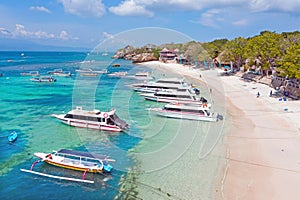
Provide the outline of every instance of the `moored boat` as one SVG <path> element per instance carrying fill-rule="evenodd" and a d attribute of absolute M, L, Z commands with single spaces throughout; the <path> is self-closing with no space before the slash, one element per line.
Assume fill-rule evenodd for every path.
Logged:
<path fill-rule="evenodd" d="M 98 73 L 90 72 L 86 72 L 84 73 L 80 73 L 80 76 L 93 77 L 97 77 L 98 75 Z"/>
<path fill-rule="evenodd" d="M 147 72 L 137 72 L 136 74 L 131 76 L 127 76 L 127 78 L 129 78 L 139 80 L 150 80 L 154 79 L 154 78 L 151 73 Z"/>
<path fill-rule="evenodd" d="M 56 82 L 56 79 L 51 76 L 38 76 L 40 77 L 36 77 L 29 79 L 33 82 Z"/>
<path fill-rule="evenodd" d="M 110 77 L 124 77 L 128 74 L 127 73 L 126 71 L 122 71 L 118 72 L 114 72 L 107 75 Z"/>
<path fill-rule="evenodd" d="M 172 118 L 185 119 L 203 121 L 216 121 L 222 117 L 219 114 L 215 113 L 211 113 L 209 110 L 210 105 L 206 104 L 199 105 L 193 104 L 180 103 L 176 102 L 172 102 L 163 106 L 162 108 L 149 108 L 150 111 L 157 115 Z"/>
<path fill-rule="evenodd" d="M 148 100 L 159 102 L 169 103 L 173 101 L 178 101 L 182 103 L 189 103 L 200 104 L 207 103 L 207 101 L 204 97 L 200 97 L 200 98 L 196 95 L 194 90 L 188 89 L 184 89 L 186 90 L 164 90 L 158 91 L 154 93 L 143 93 L 139 95 L 144 96 L 145 99 Z"/>
<path fill-rule="evenodd" d="M 48 74 L 50 74 L 54 76 L 57 76 L 68 77 L 72 76 L 71 72 L 67 71 L 63 71 L 62 69 L 54 69 L 53 71 L 49 71 Z"/>
<path fill-rule="evenodd" d="M 10 133 L 8 137 L 8 142 L 12 143 L 16 141 L 18 136 L 17 132 L 14 131 Z"/>
<path fill-rule="evenodd" d="M 181 91 L 185 91 L 189 89 L 193 89 L 194 93 L 196 93 L 196 91 L 193 85 L 185 82 L 184 79 L 178 78 L 162 78 L 155 81 L 156 82 L 151 81 L 140 83 L 138 83 L 130 85 L 135 91 L 147 93 L 154 93 L 160 91 L 174 90 Z M 197 89 L 198 90 L 197 93 L 198 94 L 201 92 Z"/>
<path fill-rule="evenodd" d="M 111 159 L 110 160 L 108 156 L 97 154 L 93 154 L 88 152 L 84 152 L 64 149 L 60 149 L 59 151 L 55 151 L 51 153 L 44 153 L 38 152 L 34 153 L 35 156 L 41 159 L 45 162 L 52 165 L 79 171 L 85 171 L 95 173 L 109 173 L 111 172 L 113 168 L 108 162 L 113 162 L 115 161 Z"/>
<path fill-rule="evenodd" d="M 117 132 L 124 131 L 127 127 L 128 129 L 128 124 L 123 120 L 118 117 L 115 112 L 117 112 L 115 110 L 111 110 L 108 112 L 102 112 L 99 110 L 95 110 L 91 111 L 83 110 L 82 107 L 78 106 L 77 105 L 76 109 L 70 111 L 66 114 L 51 114 L 65 124 L 76 127 L 93 129 L 106 131 Z"/>
<path fill-rule="evenodd" d="M 120 67 L 120 64 L 116 63 L 111 66 L 115 67 Z"/>
<path fill-rule="evenodd" d="M 31 166 L 30 170 L 24 169 L 20 170 L 27 173 L 35 174 L 41 176 L 58 179 L 63 180 L 80 182 L 91 183 L 95 182 L 91 180 L 85 180 L 86 173 L 90 172 L 91 173 L 98 173 L 102 174 L 106 176 L 112 172 L 113 167 L 109 162 L 115 162 L 115 160 L 108 157 L 109 156 L 99 154 L 65 149 L 61 149 L 58 151 L 54 151 L 51 153 L 47 153 L 37 152 L 33 154 L 40 159 L 34 162 Z M 44 162 L 48 164 L 56 166 L 73 170 L 80 171 L 84 172 L 81 179 L 79 179 L 54 175 L 33 171 L 34 166 L 40 162 Z"/>
<path fill-rule="evenodd" d="M 39 76 L 40 75 L 38 71 L 31 71 L 29 72 L 23 72 L 19 74 L 22 76 Z"/>
<path fill-rule="evenodd" d="M 98 74 L 107 74 L 108 72 L 108 70 L 107 69 L 99 70 L 85 69 L 78 69 L 74 71 L 82 73 Z"/>

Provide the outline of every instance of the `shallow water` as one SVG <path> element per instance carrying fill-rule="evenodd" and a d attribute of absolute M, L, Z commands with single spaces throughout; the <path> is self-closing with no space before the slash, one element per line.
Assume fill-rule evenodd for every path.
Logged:
<path fill-rule="evenodd" d="M 118 60 L 122 67 L 116 68 L 110 66 L 114 61 L 107 57 L 92 54 L 80 53 L 40 52 L 24 52 L 25 56 L 20 56 L 20 52 L 0 52 L 0 72 L 4 74 L 0 79 L 0 175 L 0 199 L 36 199 L 40 198 L 55 199 L 97 199 L 134 198 L 138 196 L 146 199 L 163 198 L 167 193 L 185 199 L 195 199 L 200 195 L 201 199 L 208 199 L 211 189 L 214 182 L 220 159 L 213 154 L 215 144 L 220 136 L 220 123 L 213 124 L 204 122 L 170 119 L 151 115 L 145 108 L 162 106 L 164 104 L 146 101 L 129 87 L 135 80 L 124 78 L 111 78 L 106 75 L 102 75 L 96 78 L 92 77 L 80 77 L 74 70 L 85 67 L 99 70 L 107 68 L 109 72 L 120 71 L 126 71 L 130 74 L 141 71 L 152 71 L 142 66 L 132 65 L 130 61 Z M 94 185 L 79 183 L 74 183 L 46 178 L 20 172 L 20 168 L 29 169 L 32 163 L 37 159 L 33 157 L 33 152 L 50 152 L 61 148 L 74 149 L 106 154 L 115 159 L 114 170 L 110 178 L 99 175 L 88 174 L 86 178 L 97 181 Z M 65 113 L 79 105 L 87 109 L 109 110 L 116 107 L 118 117 L 126 120 L 130 125 L 130 129 L 121 133 L 114 133 L 83 129 L 79 129 L 62 124 L 49 115 L 53 113 Z M 20 77 L 21 72 L 39 70 L 42 75 L 56 68 L 61 68 L 74 74 L 71 78 L 57 77 L 57 82 L 49 84 L 45 83 L 34 83 L 29 80 L 30 77 Z M 81 178 L 82 173 L 50 166 L 39 162 L 33 169 L 41 172 Z M 18 140 L 12 145 L 7 144 L 7 135 L 14 130 L 19 134 Z M 153 71 L 156 77 L 166 76 L 167 72 L 163 71 Z M 196 192 L 190 196 L 185 196 L 185 190 L 195 191 L 198 187 L 201 192 Z M 202 94 L 207 97 L 209 93 L 207 88 L 200 86 Z M 195 177 L 194 170 L 202 171 Z"/>

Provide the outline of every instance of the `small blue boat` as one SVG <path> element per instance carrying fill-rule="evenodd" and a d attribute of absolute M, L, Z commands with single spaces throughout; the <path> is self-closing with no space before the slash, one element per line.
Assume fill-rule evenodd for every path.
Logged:
<path fill-rule="evenodd" d="M 17 132 L 13 131 L 13 133 L 12 131 L 8 137 L 8 141 L 11 143 L 15 142 L 16 141 L 18 136 Z"/>

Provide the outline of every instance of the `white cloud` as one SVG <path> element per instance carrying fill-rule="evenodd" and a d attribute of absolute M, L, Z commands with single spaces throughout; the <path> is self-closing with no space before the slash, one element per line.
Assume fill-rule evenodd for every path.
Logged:
<path fill-rule="evenodd" d="M 214 28 L 218 28 L 220 27 L 218 23 L 225 20 L 223 18 L 219 17 L 221 15 L 222 11 L 219 9 L 212 9 L 207 11 L 202 14 L 200 20 L 199 20 L 195 23 L 199 23 L 205 26 L 213 27 Z"/>
<path fill-rule="evenodd" d="M 115 37 L 111 34 L 106 32 L 103 32 L 103 36 L 107 39 L 113 39 Z"/>
<path fill-rule="evenodd" d="M 83 17 L 100 17 L 105 14 L 105 7 L 101 0 L 58 0 L 58 2 L 62 3 L 62 4 L 64 8 L 65 12 L 75 15 Z"/>
<path fill-rule="evenodd" d="M 248 4 L 251 10 L 259 12 L 262 11 L 266 11 L 273 10 L 287 12 L 298 12 L 299 14 L 300 8 L 300 1 L 298 0 L 284 0 L 286 1 L 278 0 L 250 0 Z"/>
<path fill-rule="evenodd" d="M 43 6 L 32 6 L 28 9 L 38 11 L 45 12 L 50 14 L 52 12 Z"/>
<path fill-rule="evenodd" d="M 4 28 L 1 28 L 0 26 L 0 35 L 5 36 L 7 37 L 12 35 L 12 33 L 8 30 Z"/>
<path fill-rule="evenodd" d="M 244 19 L 243 19 L 236 21 L 232 22 L 233 25 L 236 26 L 244 26 L 248 24 L 248 20 Z"/>
<path fill-rule="evenodd" d="M 109 11 L 117 15 L 126 16 L 145 16 L 150 17 L 154 15 L 154 12 L 156 8 L 163 9 L 166 13 L 168 10 L 173 11 L 188 11 L 186 10 L 194 11 L 198 11 L 202 9 L 210 9 L 215 8 L 219 9 L 230 8 L 236 8 L 244 10 L 248 10 L 258 12 L 270 11 L 289 12 L 300 12 L 300 0 L 285 0 L 284 3 L 280 0 L 167 0 L 125 0 L 118 5 L 109 8 Z"/>
<path fill-rule="evenodd" d="M 13 38 L 21 38 L 19 37 L 26 38 L 45 39 L 49 39 L 68 40 L 77 40 L 80 38 L 70 36 L 65 30 L 61 31 L 59 35 L 57 35 L 43 31 L 40 30 L 36 31 L 30 31 L 26 30 L 25 26 L 21 24 L 16 24 L 15 30 L 11 32 L 10 36 Z M 0 28 L 0 33 L 4 32 L 10 33 L 9 31 L 3 28 Z"/>
<path fill-rule="evenodd" d="M 63 40 L 67 40 L 68 39 L 68 35 L 67 31 L 61 31 L 60 36 L 59 34 L 59 38 Z"/>
<path fill-rule="evenodd" d="M 154 15 L 153 12 L 147 10 L 142 2 L 139 3 L 133 0 L 126 0 L 119 5 L 115 7 L 111 7 L 110 6 L 109 11 L 117 15 L 124 16 L 144 16 L 151 17 Z"/>

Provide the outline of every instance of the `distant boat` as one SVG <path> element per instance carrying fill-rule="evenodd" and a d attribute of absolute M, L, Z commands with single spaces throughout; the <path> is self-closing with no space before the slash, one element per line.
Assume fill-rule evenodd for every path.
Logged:
<path fill-rule="evenodd" d="M 54 69 L 53 71 L 49 71 L 48 74 L 50 74 L 54 76 L 59 76 L 68 77 L 72 76 L 71 72 L 67 71 L 63 71 L 62 69 Z"/>
<path fill-rule="evenodd" d="M 107 69 L 99 70 L 85 69 L 79 69 L 75 71 L 78 72 L 83 73 L 87 73 L 90 74 L 88 73 L 101 74 L 107 74 L 108 73 Z"/>
<path fill-rule="evenodd" d="M 22 76 L 39 76 L 40 75 L 38 71 L 29 71 L 31 72 L 25 72 L 19 74 Z"/>
<path fill-rule="evenodd" d="M 124 77 L 128 74 L 127 73 L 126 71 L 123 71 L 119 72 L 114 72 L 107 75 L 110 77 Z"/>
<path fill-rule="evenodd" d="M 135 75 L 131 76 L 126 76 L 129 78 L 140 80 L 151 80 L 155 78 L 150 74 L 152 73 L 146 72 L 137 72 Z"/>
<path fill-rule="evenodd" d="M 98 75 L 98 73 L 87 72 L 85 73 L 80 73 L 80 76 L 93 77 L 97 77 Z"/>
<path fill-rule="evenodd" d="M 51 76 L 41 76 L 40 77 L 36 77 L 29 79 L 33 82 L 56 82 L 56 79 Z"/>
<path fill-rule="evenodd" d="M 10 133 L 8 137 L 8 141 L 11 143 L 15 142 L 16 141 L 18 136 L 17 132 L 14 131 Z"/>
<path fill-rule="evenodd" d="M 114 66 L 112 67 L 120 67 L 120 64 L 116 63 L 112 65 Z"/>

